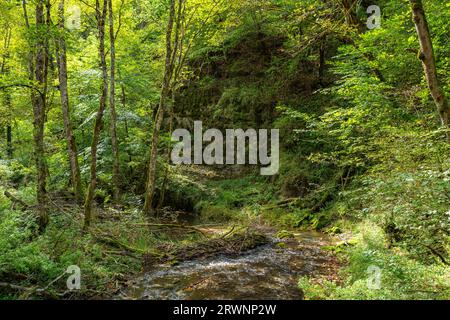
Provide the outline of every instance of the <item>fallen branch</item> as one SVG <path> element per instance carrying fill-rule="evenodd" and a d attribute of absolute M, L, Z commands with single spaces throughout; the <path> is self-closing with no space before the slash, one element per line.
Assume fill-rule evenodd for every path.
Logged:
<path fill-rule="evenodd" d="M 424 247 L 425 247 L 433 254 L 440 259 L 442 263 L 448 266 L 450 265 L 450 263 L 448 263 L 442 254 L 441 254 L 436 250 L 432 247 L 427 245 L 424 245 Z"/>
<path fill-rule="evenodd" d="M 120 241 L 108 236 L 95 234 L 92 233 L 92 235 L 96 241 L 100 242 L 115 248 L 124 249 L 130 252 L 140 254 L 145 254 L 148 252 L 147 251 L 137 248 L 132 247 Z"/>
<path fill-rule="evenodd" d="M 167 224 L 147 223 L 143 223 L 141 224 L 134 224 L 135 226 L 148 227 L 163 228 L 182 229 L 186 229 L 194 231 L 201 234 L 202 235 L 207 238 L 207 236 L 204 232 L 204 231 L 196 227 L 187 225 L 171 224 Z"/>
<path fill-rule="evenodd" d="M 34 90 L 39 93 L 39 94 L 43 99 L 45 98 L 45 94 L 35 86 L 27 84 L 19 83 L 15 84 L 11 84 L 2 86 L 0 86 L 0 90 L 3 90 L 8 88 L 19 87 L 23 87 L 28 88 L 32 90 Z"/>
<path fill-rule="evenodd" d="M 299 201 L 299 198 L 288 198 L 290 199 L 285 199 L 281 201 L 280 201 L 273 205 L 268 207 L 262 207 L 262 210 L 269 210 L 286 207 L 291 205 Z"/>
<path fill-rule="evenodd" d="M 3 282 L 0 282 L 0 287 L 10 289 L 16 291 L 27 291 L 32 289 L 33 288 L 29 288 L 12 284 Z"/>
<path fill-rule="evenodd" d="M 19 199 L 11 194 L 11 193 L 6 190 L 5 189 L 4 194 L 5 196 L 12 201 L 13 205 L 13 207 L 16 203 L 22 206 L 22 209 L 25 210 L 29 208 L 29 205 L 25 203 L 25 202 L 20 199 Z"/>
<path fill-rule="evenodd" d="M 55 283 L 59 280 L 66 275 L 66 271 L 59 276 L 53 280 L 46 286 L 44 288 L 32 287 L 26 287 L 12 284 L 3 282 L 0 282 L 0 287 L 1 287 L 15 291 L 23 292 L 22 296 L 25 298 L 31 297 L 29 296 L 34 295 L 42 296 L 47 298 L 56 299 L 66 294 L 64 292 L 64 294 L 48 292 L 48 289 Z"/>
<path fill-rule="evenodd" d="M 227 237 L 234 232 L 235 228 L 235 226 L 233 226 L 230 231 L 226 232 L 225 234 L 221 236 L 221 239 L 223 239 Z"/>
<path fill-rule="evenodd" d="M 140 259 L 142 258 L 138 256 L 134 253 L 126 250 L 117 251 L 111 250 L 106 250 L 105 249 L 104 254 L 107 254 L 119 256 L 124 256 L 129 257 L 135 259 Z"/>

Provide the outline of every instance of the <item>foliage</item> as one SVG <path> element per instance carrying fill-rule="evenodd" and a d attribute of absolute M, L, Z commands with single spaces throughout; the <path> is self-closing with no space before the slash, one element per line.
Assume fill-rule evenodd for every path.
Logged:
<path fill-rule="evenodd" d="M 394 254 L 386 248 L 387 239 L 382 230 L 374 224 L 361 225 L 357 238 L 356 245 L 347 249 L 348 267 L 344 269 L 344 283 L 341 285 L 324 280 L 319 283 L 314 283 L 305 278 L 300 279 L 299 286 L 305 293 L 306 299 L 380 300 L 404 300 L 439 299 L 448 300 L 450 292 L 449 273 L 448 268 L 436 265 L 431 267 L 422 264 L 406 256 L 404 250 L 399 250 Z M 381 279 L 379 288 L 370 286 L 371 277 L 370 266 L 376 266 L 381 272 Z"/>
<path fill-rule="evenodd" d="M 301 278 L 300 285 L 309 299 L 448 299 L 449 228 L 450 154 L 421 65 L 418 40 L 408 1 L 377 1 L 382 10 L 382 27 L 368 31 L 365 26 L 367 1 L 281 0 L 179 0 L 181 18 L 175 23 L 179 38 L 170 37 L 178 52 L 162 129 L 157 161 L 156 200 L 164 192 L 163 211 L 169 210 L 169 217 L 162 215 L 158 220 L 171 219 L 171 212 L 195 214 L 196 221 L 226 224 L 264 224 L 281 230 L 280 237 L 296 229 L 318 229 L 333 235 L 356 234 L 350 245 L 327 248 L 340 255 L 347 264 L 342 274 L 342 284 Z M 35 7 L 38 1 L 24 2 L 28 9 L 28 25 L 21 5 L 11 0 L 0 0 L 0 279 L 28 287 L 45 287 L 73 263 L 83 269 L 86 296 L 93 290 L 108 290 L 126 274 L 139 271 L 141 254 L 158 246 L 197 241 L 196 236 L 177 236 L 164 232 L 152 232 L 141 226 L 148 222 L 140 211 L 145 193 L 152 128 L 161 96 L 166 52 L 166 23 L 169 17 L 170 0 L 113 0 L 112 4 L 116 50 L 116 100 L 122 196 L 120 203 L 113 203 L 111 116 L 107 109 L 98 145 L 96 205 L 98 216 L 90 233 L 81 233 L 81 208 L 74 201 L 61 102 L 57 57 L 58 40 L 63 37 L 67 43 L 68 83 L 71 122 L 78 151 L 82 183 L 85 188 L 89 184 L 92 131 L 100 99 L 99 39 L 93 0 L 70 0 L 81 12 L 80 28 L 57 28 L 57 5 L 51 2 L 48 24 L 36 26 Z M 173 128 L 191 128 L 195 120 L 202 120 L 205 128 L 279 128 L 281 133 L 281 171 L 273 177 L 260 177 L 255 168 L 174 166 L 166 156 Z M 447 96 L 450 89 L 450 2 L 439 0 L 424 1 L 436 59 L 438 77 Z M 45 90 L 45 170 L 36 171 L 33 98 Z M 50 225 L 40 234 L 36 224 L 36 175 L 45 174 Z M 38 84 L 32 71 L 37 46 L 43 41 L 48 55 L 47 84 Z M 380 290 L 367 290 L 367 268 L 372 265 L 382 268 L 382 286 Z M 100 234 L 115 244 L 139 252 L 138 257 L 114 250 L 96 237 Z M 24 202 L 25 208 L 6 195 L 5 190 Z M 65 286 L 62 280 L 50 286 L 56 292 Z M 106 47 L 110 49 L 110 33 L 106 32 Z M 111 63 L 108 50 L 107 65 Z"/>

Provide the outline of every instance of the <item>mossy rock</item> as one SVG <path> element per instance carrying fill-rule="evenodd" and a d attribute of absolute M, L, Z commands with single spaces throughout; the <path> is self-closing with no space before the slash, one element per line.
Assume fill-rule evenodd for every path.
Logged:
<path fill-rule="evenodd" d="M 283 249 L 285 249 L 287 246 L 287 244 L 283 242 L 280 242 L 276 244 L 277 247 Z"/>
<path fill-rule="evenodd" d="M 331 227 L 325 230 L 326 233 L 331 234 L 342 234 L 343 232 L 342 228 L 339 226 L 334 226 L 332 227 Z"/>
<path fill-rule="evenodd" d="M 294 234 L 290 232 L 285 230 L 282 230 L 277 233 L 276 237 L 280 239 L 291 239 L 295 238 Z"/>
<path fill-rule="evenodd" d="M 181 263 L 177 260 L 172 260 L 167 263 L 172 266 L 176 266 L 180 264 Z"/>

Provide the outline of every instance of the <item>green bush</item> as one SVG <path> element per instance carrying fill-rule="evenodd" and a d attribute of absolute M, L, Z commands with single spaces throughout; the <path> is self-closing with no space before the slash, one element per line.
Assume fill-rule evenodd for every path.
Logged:
<path fill-rule="evenodd" d="M 341 285 L 325 280 L 319 283 L 307 278 L 301 278 L 298 286 L 304 291 L 306 299 L 354 299 L 358 300 L 385 299 L 450 299 L 450 270 L 448 266 L 440 265 L 428 266 L 408 257 L 405 252 L 399 249 L 388 249 L 386 236 L 382 229 L 371 223 L 361 224 L 356 237 L 355 245 L 346 248 L 347 266 L 343 270 L 341 276 L 343 280 Z M 369 271 L 374 267 L 380 269 L 380 288 L 369 286 L 369 282 L 373 274 Z"/>

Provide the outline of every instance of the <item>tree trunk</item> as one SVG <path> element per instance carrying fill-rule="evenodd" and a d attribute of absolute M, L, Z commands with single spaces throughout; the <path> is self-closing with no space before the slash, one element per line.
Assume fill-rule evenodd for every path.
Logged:
<path fill-rule="evenodd" d="M 169 114 L 169 133 L 173 132 L 174 112 L 175 94 L 177 87 L 179 74 L 180 74 L 182 66 L 181 62 L 183 53 L 182 46 L 183 40 L 184 42 L 183 36 L 180 40 L 181 25 L 184 14 L 183 8 L 185 0 L 178 0 L 178 8 L 176 16 L 175 31 L 173 50 L 171 60 L 171 67 L 173 71 L 172 82 L 170 87 L 169 92 L 171 92 L 171 101 L 168 112 Z M 164 204 L 165 200 L 165 195 L 169 178 L 170 159 L 171 147 L 170 141 L 166 151 L 166 157 L 168 162 L 166 167 L 164 171 L 163 181 L 161 186 L 160 197 L 156 209 L 158 210 L 162 208 Z M 177 58 L 179 63 L 177 65 L 176 63 Z"/>
<path fill-rule="evenodd" d="M 119 148 L 118 140 L 117 135 L 117 116 L 115 104 L 115 68 L 116 62 L 115 39 L 114 24 L 113 13 L 112 0 L 109 0 L 108 4 L 109 12 L 109 22 L 110 44 L 110 109 L 111 119 L 110 124 L 111 138 L 113 158 L 113 168 L 112 172 L 113 186 L 113 199 L 116 204 L 120 202 L 120 171 Z"/>
<path fill-rule="evenodd" d="M 6 115 L 6 155 L 8 159 L 12 159 L 13 157 L 13 149 L 12 138 L 11 111 L 12 106 L 11 99 L 11 95 L 7 88 L 6 90 L 5 88 L 4 96 L 4 100 L 6 109 L 8 110 Z M 3 135 L 3 131 L 2 129 L 2 133 Z"/>
<path fill-rule="evenodd" d="M 67 142 L 67 148 L 70 165 L 71 175 L 71 179 L 77 203 L 81 202 L 83 198 L 83 193 L 81 179 L 76 142 L 73 133 L 72 125 L 70 117 L 70 108 L 68 91 L 67 60 L 65 36 L 64 35 L 65 30 L 64 25 L 65 21 L 64 14 L 65 0 L 61 0 L 59 7 L 59 29 L 61 34 L 58 43 L 58 48 L 57 59 L 59 75 L 59 84 L 63 117 L 65 133 Z"/>
<path fill-rule="evenodd" d="M 319 56 L 319 60 L 318 77 L 318 81 L 320 86 L 324 86 L 324 79 L 325 71 L 326 65 L 325 67 L 326 61 L 326 36 L 320 41 Z"/>
<path fill-rule="evenodd" d="M 421 51 L 419 57 L 422 62 L 426 78 L 430 92 L 437 107 L 438 112 L 443 128 L 449 130 L 449 117 L 450 111 L 448 101 L 441 85 L 440 85 L 437 73 L 435 57 L 428 24 L 424 10 L 423 5 L 421 0 L 410 0 L 412 11 L 413 19 L 418 36 Z M 447 140 L 450 144 L 450 132 L 446 131 L 446 136 Z"/>
<path fill-rule="evenodd" d="M 11 111 L 10 111 L 7 118 L 6 129 L 6 151 L 8 159 L 12 159 L 13 157 L 13 153 L 12 134 L 11 115 Z M 6 96 L 5 99 L 7 110 L 11 110 L 12 106 L 11 99 L 11 95 L 9 91 L 5 91 Z"/>
<path fill-rule="evenodd" d="M 11 117 L 12 107 L 11 98 L 11 94 L 9 90 L 5 88 L 4 92 L 5 96 L 4 97 L 6 109 L 8 110 L 8 113 L 6 123 L 6 153 L 8 158 L 11 159 L 13 158 L 12 134 Z M 2 61 L 1 70 L 0 69 L 2 75 L 6 75 L 8 77 L 10 73 L 10 69 L 8 65 L 8 60 L 10 56 L 9 49 L 11 40 L 12 32 L 11 27 L 7 24 L 6 31 L 5 42 L 3 48 L 4 52 Z"/>
<path fill-rule="evenodd" d="M 169 178 L 170 159 L 171 149 L 171 145 L 170 141 L 168 146 L 167 147 L 166 152 L 167 162 L 168 160 L 167 166 L 164 171 L 163 181 L 161 186 L 160 197 L 158 202 L 157 207 L 158 210 L 162 208 L 164 204 L 165 200 L 165 195 Z M 174 113 L 173 115 L 174 106 L 173 105 L 175 101 L 174 95 L 174 91 L 172 91 L 172 99 L 171 103 L 169 107 L 169 132 L 170 134 L 173 130 Z"/>
<path fill-rule="evenodd" d="M 103 124 L 103 116 L 106 105 L 106 103 L 108 92 L 108 79 L 106 59 L 105 48 L 105 24 L 107 9 L 107 0 L 103 0 L 103 5 L 100 9 L 100 1 L 96 0 L 96 15 L 98 31 L 100 64 L 102 73 L 101 94 L 99 104 L 99 108 L 96 116 L 91 147 L 90 181 L 85 201 L 84 214 L 85 215 L 84 226 L 85 231 L 89 228 L 92 219 L 93 199 L 95 194 L 97 181 L 97 156 L 98 144 Z"/>
<path fill-rule="evenodd" d="M 13 158 L 13 154 L 12 137 L 12 129 L 11 124 L 9 121 L 7 124 L 7 155 L 9 159 L 11 159 Z"/>
<path fill-rule="evenodd" d="M 48 33 L 42 32 L 38 38 L 35 47 L 35 80 L 40 93 L 39 95 L 32 94 L 32 101 L 34 118 L 33 127 L 34 152 L 37 174 L 36 189 L 37 201 L 38 203 L 37 207 L 39 215 L 39 227 L 41 232 L 45 229 L 49 221 L 46 207 L 47 203 L 46 180 L 47 172 L 45 159 L 44 136 L 44 132 L 46 105 L 47 75 L 47 68 L 48 64 L 47 49 L 48 42 L 43 35 Z M 36 22 L 36 28 L 41 29 L 46 28 L 46 24 L 44 12 L 44 0 L 38 0 L 36 6 L 35 14 Z M 46 6 L 49 6 L 48 1 Z"/>
<path fill-rule="evenodd" d="M 152 145 L 148 170 L 147 184 L 144 208 L 144 213 L 148 215 L 154 215 L 155 211 L 153 205 L 154 194 L 156 187 L 156 172 L 158 148 L 159 137 L 160 131 L 164 116 L 164 112 L 166 101 L 169 91 L 171 78 L 173 70 L 172 55 L 172 31 L 174 22 L 175 10 L 175 0 L 171 0 L 170 5 L 170 11 L 166 34 L 166 56 L 164 77 L 161 91 L 161 95 L 153 130 Z"/>
<path fill-rule="evenodd" d="M 126 111 L 126 93 L 124 85 L 122 81 L 121 86 L 121 101 L 122 109 Z M 129 135 L 129 131 L 127 117 L 124 118 L 125 133 L 126 143 L 128 143 Z M 129 150 L 127 150 L 128 162 L 131 163 L 132 161 L 132 156 Z M 133 168 L 130 164 L 128 167 L 129 168 L 128 173 L 130 177 L 133 175 Z M 122 79 L 120 73 L 120 68 L 119 71 L 119 78 Z"/>

